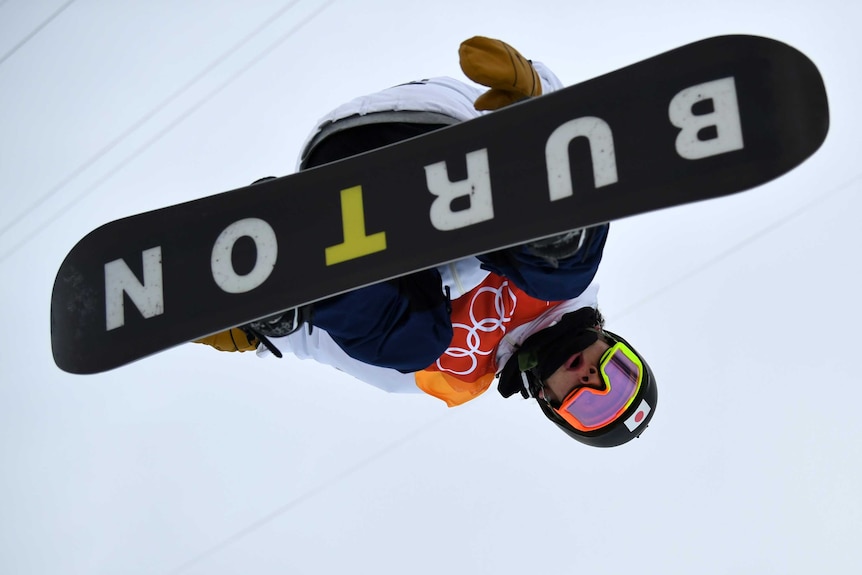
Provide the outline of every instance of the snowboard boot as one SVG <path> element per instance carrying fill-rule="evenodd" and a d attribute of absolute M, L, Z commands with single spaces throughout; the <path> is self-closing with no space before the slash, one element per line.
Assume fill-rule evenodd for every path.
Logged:
<path fill-rule="evenodd" d="M 307 322 L 310 333 L 312 326 L 311 322 L 312 308 L 311 304 L 288 310 L 282 313 L 250 323 L 242 327 L 243 331 L 259 340 L 263 346 L 280 359 L 283 354 L 268 338 L 273 337 L 283 337 L 296 332 Z"/>
<path fill-rule="evenodd" d="M 527 252 L 533 255 L 544 259 L 554 267 L 557 267 L 559 260 L 574 256 L 583 246 L 589 234 L 589 229 L 583 228 L 575 230 L 533 242 L 526 244 L 525 248 Z"/>
<path fill-rule="evenodd" d="M 283 337 L 295 332 L 310 320 L 311 313 L 311 306 L 302 306 L 302 307 L 290 309 L 280 314 L 249 323 L 248 327 L 257 332 L 270 337 Z"/>

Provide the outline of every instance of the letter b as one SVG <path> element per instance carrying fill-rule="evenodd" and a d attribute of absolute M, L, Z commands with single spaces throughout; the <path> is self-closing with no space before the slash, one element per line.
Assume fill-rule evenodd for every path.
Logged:
<path fill-rule="evenodd" d="M 672 124 L 681 129 L 676 139 L 676 151 L 684 159 L 695 160 L 743 149 L 744 145 L 734 78 L 729 77 L 685 88 L 671 99 L 668 114 Z M 705 114 L 695 114 L 692 109 L 698 102 L 712 100 L 713 111 Z M 718 132 L 714 138 L 701 139 L 702 130 L 712 128 Z"/>

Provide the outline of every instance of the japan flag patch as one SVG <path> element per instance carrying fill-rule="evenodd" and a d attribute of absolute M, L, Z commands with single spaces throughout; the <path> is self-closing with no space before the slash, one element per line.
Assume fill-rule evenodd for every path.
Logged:
<path fill-rule="evenodd" d="M 651 408 L 645 400 L 642 400 L 636 411 L 624 422 L 629 431 L 634 431 L 646 420 L 647 416 L 651 410 Z"/>

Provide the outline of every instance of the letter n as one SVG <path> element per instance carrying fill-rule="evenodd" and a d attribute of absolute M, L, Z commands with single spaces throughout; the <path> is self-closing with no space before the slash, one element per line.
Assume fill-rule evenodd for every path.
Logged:
<path fill-rule="evenodd" d="M 164 313 L 164 296 L 163 292 L 161 248 L 158 246 L 142 252 L 143 268 L 143 283 L 138 279 L 123 259 L 117 259 L 104 265 L 105 277 L 106 324 L 106 330 L 109 331 L 123 326 L 125 322 L 124 295 L 125 293 L 144 318 L 150 318 Z"/>

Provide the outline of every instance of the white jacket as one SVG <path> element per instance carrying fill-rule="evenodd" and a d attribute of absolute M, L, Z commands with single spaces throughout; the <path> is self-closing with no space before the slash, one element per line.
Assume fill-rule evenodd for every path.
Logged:
<path fill-rule="evenodd" d="M 373 94 L 359 97 L 337 108 L 319 120 L 316 126 L 303 145 L 301 155 L 297 163 L 297 169 L 304 168 L 303 162 L 315 144 L 334 132 L 365 124 L 392 121 L 402 121 L 418 123 L 452 124 L 478 117 L 486 112 L 477 111 L 473 105 L 477 97 L 483 93 L 482 89 L 448 77 L 437 77 L 394 86 Z M 541 79 L 543 95 L 564 87 L 559 79 L 540 62 L 532 62 Z"/>

